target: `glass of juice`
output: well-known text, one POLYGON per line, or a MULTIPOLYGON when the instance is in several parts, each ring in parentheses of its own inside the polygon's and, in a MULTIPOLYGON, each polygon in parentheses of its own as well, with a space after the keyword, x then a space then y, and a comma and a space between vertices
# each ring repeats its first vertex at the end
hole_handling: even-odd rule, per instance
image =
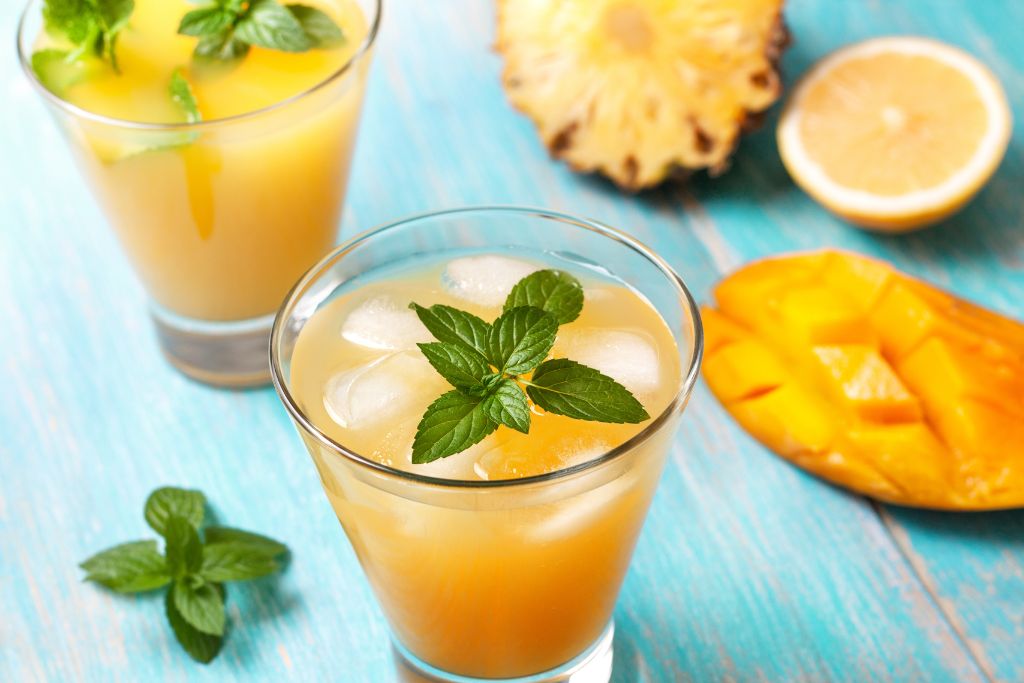
POLYGON ((68 39, 43 21, 44 2, 31 0, 19 25, 18 49, 21 63, 66 137, 78 165, 147 291, 161 349, 174 366, 195 379, 221 386, 256 385, 270 381, 266 350, 274 313, 295 280, 335 244, 372 50, 380 18, 380 0, 302 0, 332 20, 341 33, 317 48, 298 52, 252 46, 232 59, 195 57, 197 38, 177 33, 182 16, 200 6, 184 0, 138 0, 115 44, 116 64, 88 50, 70 63, 68 39), (174 79, 186 82, 195 104, 193 112, 171 94, 174 79))
MULTIPOLYGON (((546 211, 516 208, 472 208, 423 215, 366 232, 333 251, 298 282, 277 317, 270 344, 274 384, 312 457, 325 490, 391 626, 399 671, 408 680, 607 681, 611 671, 614 605, 677 426, 697 376, 703 345, 698 311, 683 282, 665 261, 630 236, 596 223, 546 211), (516 282, 540 269, 567 272, 583 286, 583 306, 577 318, 560 326, 548 359, 569 358, 616 380, 642 404, 650 418, 630 425, 573 419, 532 405, 528 434, 501 426, 467 450, 424 464, 412 464, 413 441, 426 406, 452 388, 429 364, 419 346, 433 337, 409 305, 447 305, 493 322, 516 282)), ((538 383, 539 368, 526 382, 538 383)))

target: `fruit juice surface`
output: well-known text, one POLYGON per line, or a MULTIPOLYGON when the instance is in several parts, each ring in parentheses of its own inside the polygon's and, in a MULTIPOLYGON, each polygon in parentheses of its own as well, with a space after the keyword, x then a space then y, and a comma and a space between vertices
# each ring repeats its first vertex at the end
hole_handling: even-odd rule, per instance
MULTIPOLYGON (((312 3, 332 16, 347 38, 339 47, 295 53, 252 47, 245 57, 230 66, 192 60, 196 39, 175 33, 181 17, 195 6, 181 0, 137 0, 128 28, 120 34, 116 49, 120 74, 99 61, 89 66, 86 78, 59 95, 83 110, 123 121, 160 124, 185 122, 184 114, 167 94, 172 73, 179 68, 193 89, 204 125, 191 131, 148 130, 69 115, 62 118, 79 161, 140 276, 159 308, 183 317, 213 321, 242 320, 267 315, 276 310, 292 282, 334 244, 369 60, 356 60, 343 75, 332 78, 354 57, 369 31, 366 18, 354 0, 323 0, 312 3)), ((49 39, 42 35, 39 47, 46 47, 49 39)))
MULTIPOLYGON (((637 536, 659 476, 674 425, 672 421, 610 465, 548 483, 496 488, 443 490, 390 476, 390 482, 372 481, 359 466, 307 438, 326 491, 402 644, 429 664, 462 675, 489 677, 521 676, 553 668, 581 653, 607 626, 637 536)), ((536 269, 556 267, 574 274, 584 286, 585 300, 581 316, 560 328, 550 358, 566 357, 604 372, 628 388, 655 418, 672 402, 681 385, 679 351, 669 327, 645 298, 609 276, 535 254, 473 254, 399 270, 383 278, 348 283, 310 318, 297 339, 288 383, 301 409, 321 431, 348 450, 390 467, 437 478, 495 482, 545 474, 589 461, 628 441, 650 424, 624 425, 575 420, 534 408, 528 436, 504 427, 464 452, 426 464, 411 463, 411 447, 417 424, 429 403, 450 389, 414 344, 433 340, 408 304, 446 304, 494 321, 514 283, 536 269)))

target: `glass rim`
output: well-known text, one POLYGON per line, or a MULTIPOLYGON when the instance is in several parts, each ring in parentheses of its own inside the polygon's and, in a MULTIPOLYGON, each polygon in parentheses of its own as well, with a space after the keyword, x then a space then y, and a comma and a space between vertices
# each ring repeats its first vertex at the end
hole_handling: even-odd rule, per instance
POLYGON ((664 259, 637 239, 623 232, 599 222, 547 209, 504 205, 480 205, 424 212, 365 230, 335 248, 303 274, 287 295, 275 318, 270 337, 269 352, 272 381, 279 398, 297 424, 324 446, 339 453, 354 463, 378 473, 418 483, 452 489, 487 489, 516 487, 552 481, 600 467, 633 450, 663 428, 676 411, 687 401, 695 385, 703 352, 704 336, 698 305, 682 279, 664 259), (343 445, 319 429, 298 405, 288 388, 280 358, 280 340, 290 315, 301 296, 332 262, 380 234, 428 219, 465 214, 485 214, 489 212, 529 215, 554 220, 593 232, 617 242, 641 255, 658 268, 683 297, 686 313, 692 323, 694 336, 688 364, 681 376, 679 388, 667 406, 646 426, 625 442, 588 461, 541 474, 516 479, 482 480, 450 479, 420 474, 388 466, 366 457, 343 445))
POLYGON ((18 21, 16 43, 18 59, 23 71, 33 85, 49 103, 76 117, 111 126, 142 131, 197 131, 214 127, 219 124, 233 123, 243 121, 276 111, 306 98, 338 80, 348 73, 353 65, 363 60, 375 42, 380 28, 383 0, 369 0, 373 4, 374 14, 365 37, 356 50, 340 67, 312 86, 296 94, 263 107, 224 117, 190 123, 184 122, 155 123, 112 117, 82 108, 53 93, 40 82, 31 65, 31 58, 23 48, 22 41, 29 14, 34 6, 41 4, 41 0, 28 0, 18 21))

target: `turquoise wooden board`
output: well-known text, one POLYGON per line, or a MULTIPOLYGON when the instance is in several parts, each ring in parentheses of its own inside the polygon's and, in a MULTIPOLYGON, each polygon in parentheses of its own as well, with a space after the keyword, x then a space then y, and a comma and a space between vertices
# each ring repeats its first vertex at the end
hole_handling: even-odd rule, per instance
MULTIPOLYGON (((385 681, 392 677, 385 625, 298 439, 271 390, 222 392, 189 382, 166 366, 157 353, 141 290, 72 166, 63 143, 14 61, 11 48, 0 61, 5 106, 0 109, 0 317, 3 321, 0 428, 0 681, 314 680, 385 681), (149 490, 166 483, 206 490, 220 519, 285 539, 295 555, 283 576, 230 590, 230 636, 221 657, 206 668, 193 663, 172 643, 158 597, 118 597, 81 583, 77 562, 104 546, 148 535, 140 510, 149 490)), ((816 480, 775 458, 739 430, 701 384, 693 398, 639 545, 617 610, 616 681, 1017 681, 1024 675, 1024 513, 951 515, 878 506, 816 480)), ((853 230, 822 211, 790 183, 774 149, 773 120, 743 143, 732 170, 724 177, 630 197, 600 180, 576 176, 547 158, 529 122, 510 109, 499 86, 491 4, 481 0, 389 1, 342 228, 344 235, 414 212, 464 204, 505 203, 541 205, 597 218, 634 233, 668 258, 702 299, 720 274, 752 257, 831 244, 870 253, 999 310, 1019 316, 1024 295, 1024 200, 1024 44, 1019 40, 1024 4, 991 0, 859 2, 793 0, 786 13, 797 40, 783 62, 789 80, 836 46, 874 34, 927 34, 962 46, 990 64, 1005 84, 1018 122, 1010 152, 996 177, 967 210, 937 228, 910 237, 884 238, 853 230)), ((0 11, 11 28, 18 8, 9 2, 0 11)))

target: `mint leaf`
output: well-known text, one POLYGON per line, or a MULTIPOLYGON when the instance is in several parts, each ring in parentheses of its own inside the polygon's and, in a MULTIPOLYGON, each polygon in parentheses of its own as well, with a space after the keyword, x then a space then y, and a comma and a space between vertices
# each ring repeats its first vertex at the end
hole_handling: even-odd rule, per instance
POLYGON ((566 324, 576 319, 582 311, 584 300, 583 288, 577 279, 566 272, 548 269, 535 272, 520 280, 513 288, 506 300, 504 307, 505 312, 519 306, 532 306, 552 314, 559 324, 566 324))
POLYGON ((245 545, 255 551, 259 551, 272 556, 277 556, 288 552, 287 546, 266 536, 234 528, 219 526, 209 526, 203 531, 207 544, 216 544, 233 542, 245 545))
POLYGON ((596 370, 568 359, 554 359, 542 363, 534 373, 527 387, 528 395, 537 405, 550 412, 577 419, 614 423, 639 423, 650 417, 638 400, 622 385, 596 370))
POLYGON ((530 422, 530 409, 527 401, 527 397, 516 381, 511 379, 506 379, 501 381, 493 392, 485 398, 482 407, 484 412, 493 422, 502 424, 525 434, 529 432, 530 422))
POLYGON ((417 345, 433 368, 454 387, 481 394, 485 388, 482 384, 482 380, 491 373, 491 368, 487 363, 477 352, 469 350, 461 345, 448 342, 417 343, 417 345))
POLYGON ((149 526, 162 535, 166 535, 165 530, 168 518, 173 515, 182 517, 191 523, 193 527, 198 528, 202 522, 204 516, 205 496, 199 491, 170 487, 162 487, 153 491, 148 498, 145 505, 144 515, 149 526))
POLYGON ((273 554, 266 552, 263 548, 239 542, 211 543, 203 547, 203 559, 199 574, 205 581, 218 582, 255 579, 273 573, 280 568, 273 554))
POLYGON ((296 19, 302 27, 313 48, 327 49, 339 46, 345 42, 345 36, 341 29, 328 14, 314 7, 301 4, 290 4, 285 7, 296 19))
POLYGON ((172 100, 181 110, 187 123, 195 123, 202 120, 194 94, 189 83, 185 78, 181 69, 175 69, 172 75, 169 87, 169 93, 172 100))
POLYGON ((295 16, 275 0, 252 0, 247 11, 238 22, 235 28, 235 38, 252 45, 289 52, 301 52, 310 49, 312 42, 295 16))
POLYGON ((101 39, 102 43, 101 52, 104 57, 109 60, 114 70, 118 72, 118 65, 115 52, 116 42, 119 34, 127 25, 134 8, 134 0, 94 0, 98 14, 101 28, 101 39))
POLYGON ((437 340, 460 345, 485 357, 488 353, 488 337, 491 327, 480 318, 470 313, 444 305, 438 304, 425 308, 412 302, 409 307, 414 310, 421 321, 437 340))
POLYGON ((413 445, 412 462, 416 464, 427 463, 462 451, 477 443, 497 429, 498 424, 490 419, 482 409, 482 398, 470 396, 454 390, 443 395, 428 406, 418 426, 413 445))
POLYGON ((546 357, 554 343, 558 327, 557 321, 552 315, 532 306, 511 308, 501 315, 492 325, 488 339, 488 360, 506 374, 521 374, 533 369, 546 357))
POLYGON ((174 605, 181 617, 193 627, 203 633, 219 636, 223 635, 226 622, 223 596, 211 583, 202 583, 195 587, 186 579, 177 579, 172 590, 174 605))
POLYGON ((76 48, 68 52, 69 60, 75 60, 89 50, 109 61, 114 69, 118 70, 115 51, 116 41, 119 34, 127 25, 134 8, 134 0, 44 0, 43 15, 47 33, 65 37, 76 48))
POLYGON ((206 35, 200 38, 194 51, 194 55, 201 59, 211 59, 228 62, 243 58, 248 52, 251 46, 235 37, 233 29, 216 34, 206 35))
POLYGON ((127 24, 134 9, 134 0, 94 0, 98 15, 105 32, 110 33, 116 33, 123 29, 127 24))
POLYGON ((31 59, 31 66, 41 84, 51 92, 59 96, 63 96, 67 89, 88 77, 91 70, 88 62, 80 59, 74 59, 68 50, 44 49, 33 53, 31 59))
POLYGON ((51 34, 61 35, 74 45, 79 46, 94 42, 100 31, 99 20, 96 10, 91 0, 44 0, 42 11, 47 32, 51 34))
POLYGON ((166 585, 170 581, 163 556, 158 552, 156 541, 138 541, 118 545, 100 552, 82 562, 79 566, 87 572, 84 580, 96 582, 118 592, 127 593, 147 591, 166 585))
POLYGON ((223 637, 205 633, 197 629, 187 622, 175 605, 176 586, 172 586, 165 597, 165 612, 177 640, 190 656, 196 661, 203 663, 209 663, 218 654, 223 642, 223 637))
POLYGON ((207 6, 186 13, 180 21, 178 29, 179 34, 198 37, 214 34, 219 34, 232 26, 236 18, 236 14, 218 6, 207 6))
POLYGON ((174 577, 180 577, 197 571, 201 568, 203 548, 196 529, 190 520, 176 514, 172 514, 167 517, 164 528, 166 564, 168 573, 174 577))

